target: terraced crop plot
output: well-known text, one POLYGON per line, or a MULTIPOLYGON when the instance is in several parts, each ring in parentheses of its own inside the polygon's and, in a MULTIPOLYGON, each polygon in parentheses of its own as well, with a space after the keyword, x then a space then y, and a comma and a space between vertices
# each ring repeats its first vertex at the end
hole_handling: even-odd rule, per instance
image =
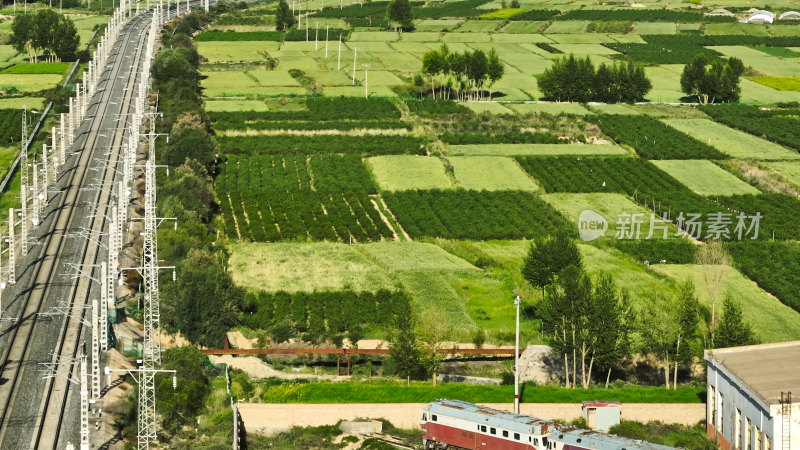
POLYGON ((800 137, 797 132, 800 127, 800 120, 797 116, 797 108, 772 108, 764 109, 749 105, 733 105, 708 106, 701 109, 717 121, 751 134, 800 151, 800 137))
MULTIPOLYGON (((772 297, 733 268, 729 268, 720 287, 721 292, 725 292, 741 305, 743 317, 747 317, 757 337, 766 342, 771 342, 791 340, 800 332, 800 316, 791 312, 791 308, 776 301, 772 297)), ((679 282, 688 278, 693 280, 696 287, 695 294, 705 308, 710 308, 710 300, 707 290, 703 288, 704 284, 703 266, 689 265, 677 265, 667 264, 650 266, 658 273, 666 275, 679 282)))
POLYGON ((645 116, 603 115, 597 118, 597 122, 603 131, 617 142, 633 147, 641 157, 648 159, 726 159, 725 155, 712 147, 689 136, 653 118, 645 116))
POLYGON ((393 155, 368 158, 366 162, 370 168, 380 188, 389 191, 398 191, 420 189, 449 189, 455 187, 453 181, 446 173, 441 159, 434 157, 406 155, 393 155))
POLYGON ((358 292, 363 291, 375 292, 379 289, 393 289, 395 284, 391 279, 386 269, 377 265, 356 246, 336 243, 233 243, 228 246, 230 250, 229 269, 235 283, 253 291, 264 291, 309 292, 327 290, 339 290, 348 288, 358 292))
POLYGON ((329 135, 322 141, 318 136, 288 135, 271 136, 267 135, 251 136, 221 137, 217 139, 220 151, 227 154, 240 154, 244 155, 258 153, 264 154, 307 153, 344 153, 374 155, 397 154, 419 154, 424 153, 421 148, 419 138, 412 136, 363 136, 329 135))
POLYGON ((225 234, 232 240, 273 241, 285 240, 372 241, 393 236, 391 232, 370 200, 369 195, 375 190, 359 157, 329 155, 308 157, 300 156, 261 155, 240 157, 229 156, 216 180, 217 195, 221 202, 222 220, 225 234))
POLYGON ((280 43, 267 41, 240 41, 236 42, 214 41, 200 42, 196 44, 199 54, 208 59, 209 63, 230 62, 264 62, 265 58, 258 53, 265 51, 272 55, 278 51, 280 43))
POLYGON ((518 155, 523 156, 527 155, 546 156, 571 155, 627 155, 628 151, 616 145, 586 144, 477 144, 475 145, 450 145, 450 151, 451 155, 470 156, 513 156, 518 155))
POLYGON ((279 92, 285 94, 304 94, 307 90, 286 72, 278 71, 230 71, 218 72, 202 72, 204 78, 201 83, 205 95, 209 97, 267 96, 271 96, 279 92))
POLYGON ((564 219, 546 203, 531 193, 512 191, 486 192, 458 190, 432 190, 428 191, 409 191, 385 193, 384 197, 388 205, 408 234, 413 238, 424 237, 440 237, 458 239, 513 239, 530 238, 550 234, 565 225, 564 219), (535 221, 529 217, 538 217, 535 221))
POLYGON ((520 167, 513 159, 504 157, 482 156, 472 157, 453 157, 448 160, 453 168, 454 174, 460 188, 475 190, 499 191, 501 190, 538 191, 539 187, 520 167))
POLYGON ((772 168, 778 172, 783 176, 787 178, 796 184, 800 186, 800 162, 771 162, 767 165, 772 168))
POLYGON ((735 158, 767 160, 787 160, 800 159, 800 154, 770 142, 740 131, 730 128, 707 119, 664 119, 665 123, 693 137, 714 147, 718 150, 735 158))
POLYGON ((703 160, 697 161, 671 160, 653 161, 653 164, 685 185, 693 191, 705 196, 712 196, 746 194, 760 194, 757 189, 741 180, 710 161, 703 160))
POLYGON ((43 90, 53 88, 61 82, 63 75, 49 74, 14 74, 0 73, 0 87, 7 90, 13 88, 21 92, 39 92, 43 90))

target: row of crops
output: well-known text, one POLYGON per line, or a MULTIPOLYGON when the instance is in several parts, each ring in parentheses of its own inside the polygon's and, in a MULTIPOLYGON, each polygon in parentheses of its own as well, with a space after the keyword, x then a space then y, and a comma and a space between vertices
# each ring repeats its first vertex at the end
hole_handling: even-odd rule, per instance
POLYGON ((714 148, 649 116, 641 115, 601 115, 595 120, 604 133, 614 138, 617 143, 629 145, 634 148, 641 157, 652 160, 669 159, 727 159, 728 157, 714 148))
POLYGON ((291 293, 280 291, 272 293, 263 291, 249 294, 243 312, 243 325, 253 329, 268 329, 279 342, 285 337, 303 334, 307 340, 314 342, 345 333, 352 335, 365 328, 393 323, 396 315, 408 310, 409 298, 401 291, 391 291, 383 289, 376 292, 330 291, 306 293, 302 292, 291 293))
POLYGON ((370 135, 364 136, 328 135, 323 137, 312 135, 296 135, 282 134, 274 136, 269 135, 253 136, 227 136, 218 138, 219 150, 228 155, 272 154, 296 153, 301 154, 327 153, 383 155, 398 154, 425 154, 421 140, 414 136, 392 135, 370 135))
POLYGON ((627 56, 631 60, 649 65, 674 64, 685 64, 693 59, 697 54, 702 53, 710 60, 724 57, 720 53, 704 47, 708 46, 791 47, 800 46, 800 37, 778 37, 743 35, 682 35, 642 35, 641 38, 647 43, 604 43, 604 45, 627 56))
POLYGON ((383 194, 386 203, 412 238, 417 238, 426 236, 476 240, 497 239, 517 239, 541 237, 554 234, 556 230, 570 227, 565 219, 549 205, 532 193, 515 191, 503 191, 495 192, 464 190, 419 190, 388 193, 383 194))
POLYGON ((800 136, 798 132, 800 125, 799 112, 797 108, 767 109, 762 109, 756 106, 737 104, 705 106, 700 108, 715 120, 729 126, 791 148, 800 150, 800 136))
POLYGON ((369 196, 375 189, 359 157, 353 156, 329 155, 252 155, 242 157, 230 156, 216 179, 217 195, 221 203, 222 219, 225 234, 230 238, 257 241, 304 240, 348 241, 352 238, 358 241, 378 240, 393 235, 372 204, 369 196))

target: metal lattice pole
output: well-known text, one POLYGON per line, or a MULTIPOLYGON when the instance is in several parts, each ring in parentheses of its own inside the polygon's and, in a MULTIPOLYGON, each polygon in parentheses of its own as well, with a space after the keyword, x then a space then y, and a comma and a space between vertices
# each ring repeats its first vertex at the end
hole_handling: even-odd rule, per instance
POLYGON ((99 320, 99 310, 98 301, 96 298, 92 300, 92 329, 91 356, 92 364, 91 368, 92 386, 92 398, 96 400, 100 398, 101 386, 100 366, 99 361, 100 351, 99 320))
POLYGON ((16 280, 15 271, 15 237, 14 232, 15 212, 13 208, 9 208, 9 238, 8 261, 9 268, 8 279, 9 284, 15 284, 16 280))
MULTIPOLYGON (((109 284, 112 284, 113 280, 109 280, 108 264, 104 260, 101 264, 101 275, 100 273, 102 296, 100 303, 100 309, 98 314, 99 326, 99 348, 105 352, 108 348, 108 312, 109 305, 113 302, 113 298, 109 296, 109 284)), ((113 239, 114 230, 110 228, 109 241, 113 239)), ((109 256, 112 251, 111 242, 109 242, 109 256)), ((99 365, 98 367, 98 377, 99 375, 99 365)), ((113 285, 111 290, 113 293, 113 285)))
POLYGON ((85 351, 80 358, 80 401, 81 405, 80 418, 80 446, 81 450, 90 450, 89 427, 88 419, 89 407, 89 392, 88 381, 87 358, 85 351))

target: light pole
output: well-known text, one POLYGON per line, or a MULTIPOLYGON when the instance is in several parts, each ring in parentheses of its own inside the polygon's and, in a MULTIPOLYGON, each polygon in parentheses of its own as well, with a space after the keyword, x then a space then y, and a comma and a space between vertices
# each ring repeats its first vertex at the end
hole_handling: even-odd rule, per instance
POLYGON ((519 320, 520 298, 518 294, 513 302, 516 308, 516 323, 515 354, 514 377, 514 414, 520 414, 519 407, 519 320))
POLYGON ((368 70, 371 65, 369 64, 362 64, 365 70, 365 98, 368 98, 368 70))

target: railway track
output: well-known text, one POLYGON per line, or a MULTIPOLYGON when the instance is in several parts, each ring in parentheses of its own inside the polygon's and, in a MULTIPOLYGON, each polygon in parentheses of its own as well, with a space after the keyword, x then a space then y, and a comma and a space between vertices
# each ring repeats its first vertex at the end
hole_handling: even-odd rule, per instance
POLYGON ((88 333, 82 322, 87 315, 85 308, 92 296, 99 297, 99 286, 92 285, 92 276, 100 270, 91 267, 105 257, 105 249, 98 244, 111 206, 111 188, 117 174, 116 169, 125 130, 117 124, 132 108, 133 89, 137 79, 150 14, 143 14, 130 20, 121 33, 87 112, 85 121, 78 130, 73 151, 57 180, 58 192, 54 193, 42 224, 30 234, 38 239, 26 258, 19 261, 20 274, 17 285, 6 291, 7 314, 19 318, 17 323, 0 325, 0 346, 2 354, 0 375, 0 448, 56 448, 60 440, 77 443, 77 429, 63 430, 63 420, 77 367, 70 364, 58 364, 55 376, 43 379, 40 373, 41 363, 66 362, 74 361, 88 333), (36 315, 60 304, 65 314, 48 321, 36 315), (94 240, 71 239, 68 234, 79 229, 89 229, 94 240), (84 272, 75 279, 67 275, 74 264, 84 268, 84 272))

